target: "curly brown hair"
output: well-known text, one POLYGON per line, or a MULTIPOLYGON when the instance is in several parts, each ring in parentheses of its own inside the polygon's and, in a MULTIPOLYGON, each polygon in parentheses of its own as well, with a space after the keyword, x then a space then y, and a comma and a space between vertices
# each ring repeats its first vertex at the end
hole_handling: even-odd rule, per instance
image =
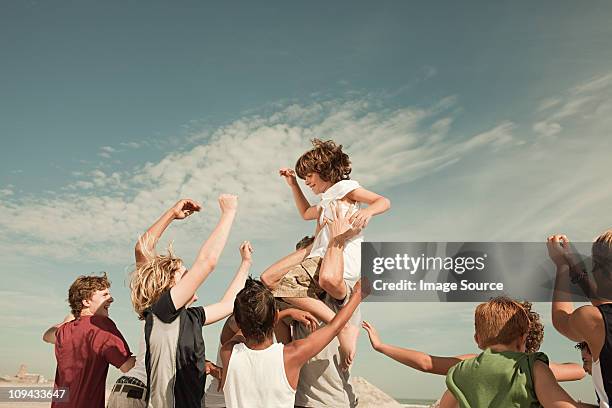
POLYGON ((529 353, 537 352, 540 348, 544 338, 544 327, 541 322, 539 313, 532 310, 532 303, 526 301, 520 302, 523 307, 527 313, 530 321, 529 329, 527 334, 526 345, 526 352, 529 353))
POLYGON ((347 154, 342 151, 342 145, 338 145, 332 140, 323 141, 319 139, 312 139, 313 148, 302 155, 296 162, 295 169, 297 176, 304 180, 308 173, 316 173, 325 181, 329 181, 335 184, 340 181, 348 179, 351 172, 351 163, 347 154))
POLYGON ((110 288, 111 283, 108 279, 105 272, 100 276, 79 276, 71 285, 68 292, 68 301, 73 315, 76 318, 80 317, 82 309, 84 308, 83 301, 91 299, 91 298, 95 292, 110 288))

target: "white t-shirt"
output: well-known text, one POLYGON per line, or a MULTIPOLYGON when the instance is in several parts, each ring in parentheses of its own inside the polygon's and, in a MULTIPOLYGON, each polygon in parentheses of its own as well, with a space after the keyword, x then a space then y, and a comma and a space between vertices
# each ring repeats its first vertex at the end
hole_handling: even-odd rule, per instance
MULTIPOLYGON (((316 206, 322 209, 319 221, 321 226, 326 218, 333 219, 334 215, 331 204, 335 202, 339 205, 343 214, 347 214, 350 204, 341 200, 349 193, 360 187, 359 183, 354 180, 341 180, 333 185, 321 195, 321 202, 316 206)), ((361 265, 361 243, 364 240, 362 232, 346 242, 344 252, 344 279, 353 284, 361 277, 360 269, 361 265)), ((330 240, 329 231, 328 227, 322 227, 316 237, 311 252, 307 258, 318 257, 324 257, 330 240)), ((347 216, 350 216, 360 208, 358 202, 354 207, 353 212, 347 216)))
POLYGON ((125 372, 125 376, 133 377, 139 380, 146 385, 147 383, 147 377, 145 363, 145 359, 146 347, 144 335, 144 324, 142 330, 142 335, 139 342, 138 353, 137 351, 135 366, 126 373, 125 372))

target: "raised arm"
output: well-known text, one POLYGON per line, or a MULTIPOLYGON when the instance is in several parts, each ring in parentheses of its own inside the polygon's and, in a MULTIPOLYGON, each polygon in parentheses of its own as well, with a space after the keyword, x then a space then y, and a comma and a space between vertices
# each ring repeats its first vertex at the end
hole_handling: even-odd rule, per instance
POLYGON ((574 329, 570 323, 570 318, 574 311, 574 307, 570 290, 570 267, 567 258, 567 254, 569 246, 569 241, 565 235, 553 235, 548 238, 547 243, 548 253, 556 268, 556 276, 553 296, 552 309, 552 318, 553 326, 563 335, 576 342, 584 341, 583 336, 574 329))
POLYGON ((570 268, 568 259, 569 241, 565 235, 554 235, 548 238, 547 246, 549 255, 556 267, 556 275, 552 306, 552 318, 554 327, 564 336, 576 342, 586 341, 593 355, 594 359, 598 358, 604 340, 604 323, 600 313, 596 307, 589 305, 574 309, 573 303, 570 291, 570 268))
POLYGON ((297 181, 296 175, 294 170, 289 168, 281 168, 279 171, 279 175, 285 178, 285 180, 291 189, 296 206, 301 217, 305 220, 310 220, 317 219, 319 212, 316 206, 311 206, 310 204, 304 195, 297 181))
POLYGON ((205 306, 206 325, 214 323, 230 315, 233 311, 234 301, 237 294, 244 287, 252 261, 252 254, 253 250, 249 241, 244 241, 241 245, 239 249, 242 261, 233 279, 221 300, 217 303, 211 305, 205 306))
POLYGON ((171 296, 175 307, 178 309, 186 304, 193 296, 198 288, 208 276, 216 266, 219 258, 226 243, 236 214, 238 197, 233 195, 224 194, 219 197, 219 204, 222 212, 220 220, 210 236, 203 245, 200 250, 195 261, 189 270, 171 290, 171 296))
POLYGON ((136 267, 138 268, 142 263, 146 262, 148 256, 154 253, 155 247, 161 236, 173 220, 184 219, 193 213, 201 210, 201 205, 191 199, 181 199, 173 206, 165 212, 162 215, 138 240, 135 247, 135 251, 136 267))
POLYGON ((360 187, 350 192, 345 197, 356 202, 368 204, 367 208, 359 210, 352 215, 349 221, 357 228, 365 228, 373 216, 383 213, 390 209, 391 203, 389 199, 380 195, 360 187))
POLYGON ((69 313, 62 322, 50 327, 50 328, 45 331, 42 338, 44 342, 46 342, 51 344, 55 344, 56 340, 56 333, 58 328, 62 326, 62 325, 71 321, 75 320, 75 318, 72 313, 69 313))
POLYGON ((361 279, 355 285, 348 303, 340 309, 330 323, 312 333, 306 338, 292 342, 285 346, 284 356, 285 370, 290 384, 296 388, 301 367, 310 359, 323 350, 344 327, 351 317, 355 310, 362 300, 361 279))

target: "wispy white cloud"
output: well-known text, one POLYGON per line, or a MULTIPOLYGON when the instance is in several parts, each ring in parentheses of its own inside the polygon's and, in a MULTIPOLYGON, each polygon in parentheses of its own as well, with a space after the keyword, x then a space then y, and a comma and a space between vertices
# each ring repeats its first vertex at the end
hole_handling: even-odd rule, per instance
MULTIPOLYGON (((446 98, 428 108, 414 108, 380 109, 381 101, 364 98, 350 100, 328 100, 305 105, 295 104, 284 107, 268 115, 252 115, 207 132, 203 142, 194 146, 170 151, 161 160, 143 164, 129 171, 117 172, 95 170, 70 185, 69 189, 49 197, 30 197, 5 201, 0 204, 0 224, 4 231, 0 236, 0 242, 33 256, 49 256, 60 258, 80 257, 108 261, 109 257, 131 247, 137 235, 166 208, 180 197, 191 197, 204 202, 205 211, 184 227, 188 235, 201 236, 202 229, 213 223, 217 195, 226 191, 240 195, 241 209, 237 229, 253 239, 278 233, 279 223, 295 215, 289 191, 277 174, 278 167, 293 165, 299 155, 309 148, 309 138, 332 138, 343 144, 354 164, 354 177, 368 187, 377 190, 414 180, 460 161, 465 155, 488 149, 494 151, 513 142, 511 122, 504 122, 478 135, 445 137, 451 130, 456 98, 446 98)), ((100 152, 110 153, 116 150, 106 145, 100 152)))
POLYGON ((538 122, 534 124, 533 129, 536 133, 545 136, 551 136, 555 135, 560 132, 562 128, 560 124, 553 122, 542 121, 544 122, 538 122))
POLYGON ((563 131, 565 122, 571 121, 574 126, 578 125, 583 126, 590 127, 590 123, 585 123, 593 117, 593 115, 597 116, 602 110, 608 109, 612 92, 612 74, 607 74, 594 77, 578 85, 571 88, 554 98, 547 98, 540 102, 538 110, 539 118, 532 128, 536 134, 544 136, 553 136, 563 131))

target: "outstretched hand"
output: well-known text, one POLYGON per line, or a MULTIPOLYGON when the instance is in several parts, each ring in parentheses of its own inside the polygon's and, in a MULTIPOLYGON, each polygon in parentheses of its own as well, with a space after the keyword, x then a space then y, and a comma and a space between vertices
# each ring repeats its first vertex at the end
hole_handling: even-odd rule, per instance
POLYGON ((297 185, 297 181, 296 174, 294 170, 290 168, 281 168, 279 171, 279 175, 285 178, 285 180, 289 186, 293 186, 297 185))
POLYGON ((383 344, 375 327, 368 322, 363 320, 362 325, 362 326, 366 331, 373 349, 378 350, 379 347, 383 344))
POLYGON ((186 218, 195 212, 199 212, 201 209, 201 205, 195 201, 190 199, 181 199, 173 206, 171 210, 174 216, 174 219, 182 219, 186 218))
POLYGON ((253 249, 251 243, 248 241, 243 241, 239 249, 240 254, 243 262, 250 262, 252 261, 252 257, 253 249))

